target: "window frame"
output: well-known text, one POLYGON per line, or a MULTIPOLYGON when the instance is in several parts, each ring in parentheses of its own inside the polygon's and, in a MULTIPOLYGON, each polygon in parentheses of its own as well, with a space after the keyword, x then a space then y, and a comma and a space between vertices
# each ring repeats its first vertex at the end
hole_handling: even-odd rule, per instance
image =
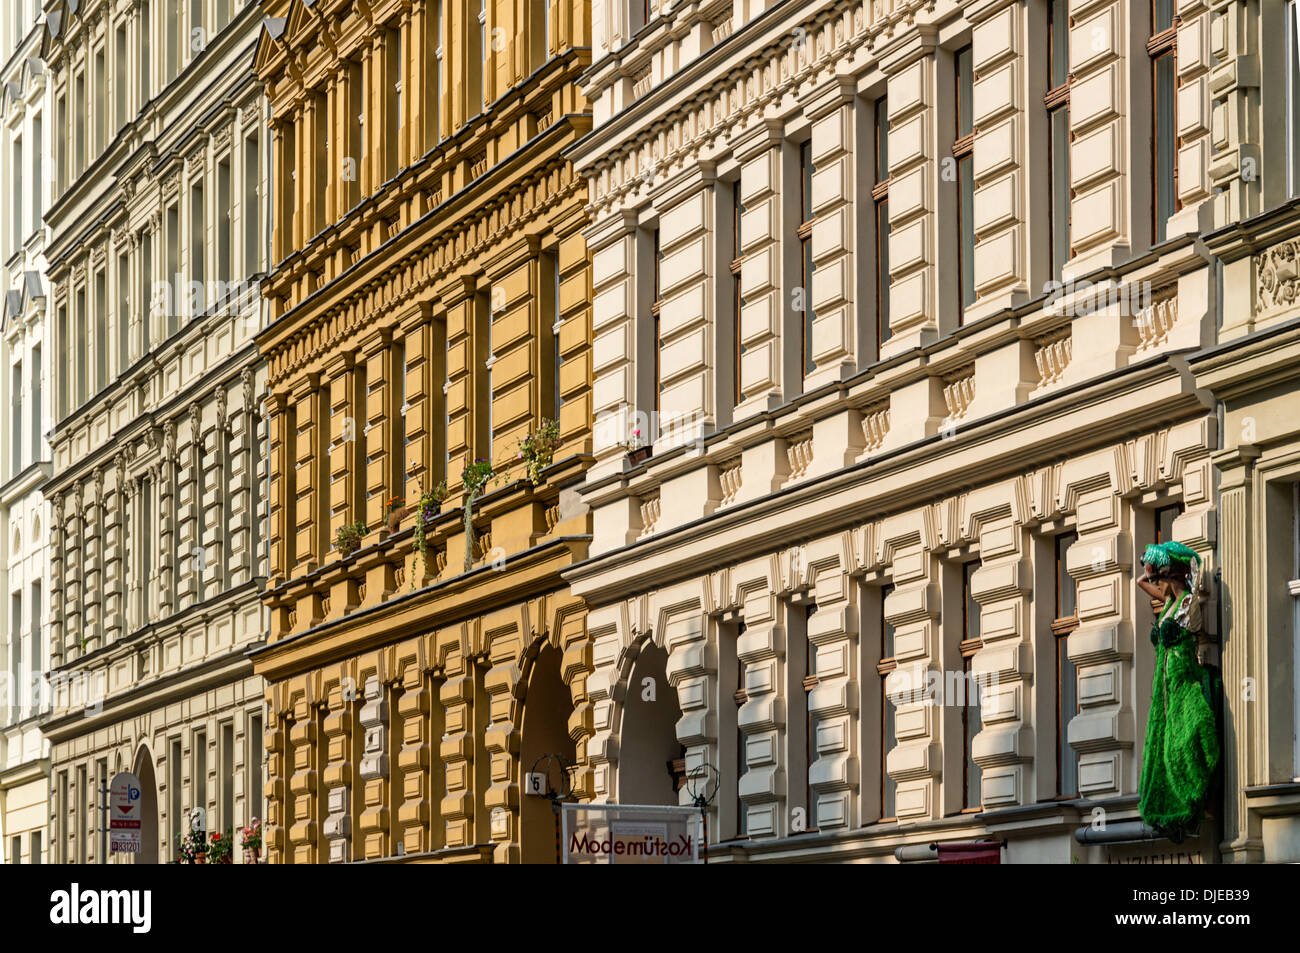
POLYGON ((812 158, 812 143, 810 138, 798 144, 799 154, 799 223, 796 230, 796 236, 799 243, 800 286, 803 291, 803 313, 800 334, 800 362, 801 374, 806 378, 817 369, 812 357, 812 336, 816 313, 813 306, 811 284, 816 268, 812 250, 812 237, 816 216, 812 214, 812 179, 816 172, 815 164, 812 158))
POLYGON ((1151 32, 1145 44, 1150 62, 1152 101, 1151 171, 1152 244, 1157 245, 1168 239, 1167 221, 1182 208, 1178 186, 1178 152, 1180 144, 1177 101, 1180 84, 1177 66, 1177 34, 1182 19, 1175 10, 1172 14, 1170 25, 1157 31, 1157 6, 1163 2, 1169 3, 1172 11, 1175 0, 1150 0, 1151 32), (1160 209, 1162 192, 1160 171, 1164 155, 1160 149, 1160 117, 1162 102, 1159 92, 1159 71, 1164 57, 1169 57, 1169 64, 1172 69, 1172 87, 1169 98, 1172 139, 1168 146, 1171 153, 1171 175, 1168 185, 1170 192, 1170 212, 1162 220, 1160 209))
POLYGON ((890 748, 888 744, 893 724, 887 689, 887 678, 898 666, 895 651, 894 640, 896 633, 895 627, 887 620, 885 608, 888 597, 896 590, 892 582, 881 587, 880 595, 879 624, 880 643, 879 654, 875 669, 880 681, 879 687, 880 721, 880 815, 876 823, 896 821, 897 782, 888 777, 887 769, 887 758, 890 748), (886 805, 892 801, 892 811, 886 812, 886 805))
POLYGON ((873 105, 873 119, 875 184, 871 191, 873 209, 875 252, 876 355, 878 359, 889 332, 889 241, 890 235, 888 203, 890 184, 892 180, 888 167, 888 142, 889 124, 887 95, 881 95, 873 105))
POLYGON ((976 704, 972 706, 970 696, 972 658, 983 646, 979 605, 971 593, 971 581, 974 574, 983 564, 977 559, 961 564, 962 637, 958 644, 958 652, 961 659, 963 692, 962 707, 962 814, 983 812, 981 787, 982 773, 972 759, 970 721, 972 707, 978 708, 978 692, 976 704), (971 784, 974 773, 971 769, 974 764, 978 775, 974 779, 976 783, 976 796, 981 799, 975 806, 971 806, 971 784), (973 602, 976 610, 974 618, 976 631, 972 635, 972 616, 970 610, 973 602))
POLYGON ((955 235, 958 246, 955 260, 958 267, 957 295, 958 311, 957 327, 965 326, 965 311, 979 300, 975 285, 974 267, 976 238, 974 233, 973 212, 975 186, 973 166, 975 136, 979 133, 973 122, 973 88, 976 76, 973 64, 973 45, 969 43, 953 51, 954 126, 951 153, 956 166, 956 209, 957 225, 955 235), (962 66, 963 56, 969 57, 970 67, 969 72, 970 88, 966 88, 962 66), (964 131, 963 106, 970 110, 970 130, 964 131), (969 198, 972 215, 963 215, 963 207, 969 198), (968 302, 966 292, 968 280, 970 288, 970 297, 968 302), (968 228, 970 241, 966 241, 968 228))

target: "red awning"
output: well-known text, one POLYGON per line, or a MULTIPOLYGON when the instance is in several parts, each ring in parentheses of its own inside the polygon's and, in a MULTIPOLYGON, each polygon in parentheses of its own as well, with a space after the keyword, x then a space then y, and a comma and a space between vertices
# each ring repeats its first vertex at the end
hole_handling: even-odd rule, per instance
POLYGON ((937 844, 939 863, 968 864, 1000 864, 1001 842, 950 842, 937 844))

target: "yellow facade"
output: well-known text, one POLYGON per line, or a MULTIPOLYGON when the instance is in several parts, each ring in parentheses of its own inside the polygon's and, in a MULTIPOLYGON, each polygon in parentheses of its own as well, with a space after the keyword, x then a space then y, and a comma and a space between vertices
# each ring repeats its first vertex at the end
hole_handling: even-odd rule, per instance
POLYGON ((268 646, 254 654, 255 668, 269 683, 267 851, 271 862, 307 863, 401 857, 437 861, 552 860, 556 846, 549 802, 520 795, 520 775, 546 754, 572 761, 578 792, 586 788, 585 611, 560 580, 560 571, 586 555, 590 518, 574 500, 590 454, 589 272, 584 238, 586 189, 562 154, 591 124, 575 81, 589 61, 589 12, 583 3, 468 3, 269 0, 255 65, 272 107, 276 207, 271 274, 264 287, 274 318, 258 342, 269 368, 271 517, 268 646), (557 419, 561 443, 534 486, 517 457, 521 439, 557 419), (463 469, 477 458, 493 460, 498 477, 472 504, 473 541, 465 531, 463 469), (445 479, 449 494, 417 546, 416 500, 445 479), (355 553, 335 545, 340 529, 361 522, 366 526, 355 553), (389 522, 394 497, 412 510, 389 522))

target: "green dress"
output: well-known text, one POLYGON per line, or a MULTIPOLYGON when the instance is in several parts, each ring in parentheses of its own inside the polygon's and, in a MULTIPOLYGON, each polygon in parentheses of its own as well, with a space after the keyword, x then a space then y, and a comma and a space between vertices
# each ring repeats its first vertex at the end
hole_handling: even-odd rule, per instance
POLYGON ((1215 674, 1197 661, 1195 632, 1199 630, 1199 603, 1190 592, 1177 601, 1169 600, 1151 631, 1152 644, 1156 647, 1156 659, 1139 790, 1139 809, 1142 819, 1158 833, 1178 842, 1197 829, 1220 756, 1216 711, 1219 686, 1215 674))

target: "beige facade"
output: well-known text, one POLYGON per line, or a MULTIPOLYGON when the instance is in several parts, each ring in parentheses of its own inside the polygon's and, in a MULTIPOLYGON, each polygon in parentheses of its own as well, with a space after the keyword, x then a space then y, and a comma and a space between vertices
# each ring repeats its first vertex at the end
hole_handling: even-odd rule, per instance
POLYGON ((0 788, 0 863, 42 863, 45 859, 49 748, 38 727, 49 701, 42 689, 48 664, 46 622, 49 513, 40 486, 49 474, 49 446, 45 436, 52 421, 48 399, 48 287, 45 275, 46 232, 41 218, 51 190, 45 164, 48 153, 49 84, 40 52, 43 29, 38 20, 39 5, 33 0, 14 0, 0 15, 0 114, 3 118, 0 155, 6 186, 0 193, 0 246, 3 250, 0 355, 0 391, 8 397, 0 414, 0 587, 6 603, 0 610, 0 788))
MULTIPOLYGON (((586 77, 596 128, 572 153, 592 192, 595 455, 582 497, 593 509, 592 557, 565 575, 590 610, 595 797, 611 801, 678 800, 635 768, 646 752, 683 746, 689 773, 717 777, 712 859, 915 859, 934 841, 998 840, 1003 862, 1216 861, 1233 823, 1237 775, 1229 770, 1226 804, 1211 803, 1199 837, 1175 846, 1137 825, 1137 789, 1154 664, 1149 601, 1133 582, 1146 544, 1174 537, 1197 550, 1210 577, 1235 571, 1220 546, 1223 429, 1214 399, 1189 372, 1189 356, 1215 343, 1242 268, 1220 270, 1197 237, 1282 201, 1283 142, 1260 142, 1259 90, 1237 66, 1269 28, 1240 4, 1097 2, 831 3, 594 5, 596 56, 586 77), (633 685, 664 676, 676 695, 647 733, 644 712, 630 712, 633 685), (640 428, 654 455, 626 453, 640 428), (1260 176, 1261 157, 1277 156, 1274 174, 1260 176), (961 687, 981 683, 978 708, 961 687)), ((1224 597, 1212 591, 1201 657, 1217 664, 1224 597)), ((1273 722, 1276 737, 1251 741, 1249 764, 1294 730, 1273 722)), ((1277 851, 1254 859, 1294 859, 1293 841, 1276 836, 1277 851)), ((1263 67, 1284 71, 1283 50, 1268 43, 1263 67)))
POLYGON ((107 847, 96 809, 102 788, 117 771, 135 771, 144 789, 144 844, 136 862, 168 861, 190 808, 206 809, 208 831, 225 831, 262 815, 263 688, 244 653, 265 639, 266 616, 257 597, 265 563, 265 432, 260 409, 265 377, 253 340, 264 320, 257 280, 265 267, 267 144, 265 106, 249 69, 260 21, 253 3, 92 3, 50 5, 43 50, 52 87, 55 199, 47 213, 54 375, 53 474, 44 489, 52 507, 50 554, 51 713, 42 726, 52 748, 50 851, 54 861, 101 862, 107 847))

